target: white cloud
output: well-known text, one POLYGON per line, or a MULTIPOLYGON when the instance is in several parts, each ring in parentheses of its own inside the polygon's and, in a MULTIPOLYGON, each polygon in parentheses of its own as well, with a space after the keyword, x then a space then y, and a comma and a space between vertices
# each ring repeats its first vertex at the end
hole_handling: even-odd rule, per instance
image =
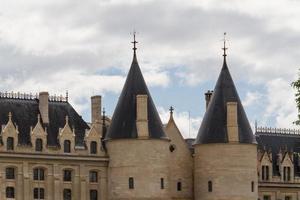
POLYGON ((294 92, 292 88, 291 87, 290 83, 282 79, 278 78, 271 81, 267 83, 267 92, 265 97, 267 98, 265 113, 264 118, 267 119, 271 117, 275 119, 275 126, 285 128, 294 128, 297 127, 291 123, 297 119, 297 110, 295 100, 294 92))
POLYGON ((257 92, 248 92, 247 91, 246 96, 242 103, 244 105, 242 106, 248 107, 254 105, 252 104, 257 104, 260 99, 262 96, 262 94, 261 93, 256 91, 257 92))
MULTIPOLYGON (((248 92, 245 102, 248 110, 252 110, 257 104, 258 98, 265 93, 273 97, 267 97, 267 101, 260 101, 265 109, 265 120, 275 119, 277 126, 288 126, 294 120, 295 110, 292 90, 287 86, 295 77, 299 63, 300 29, 298 24, 300 20, 300 2, 292 0, 275 0, 271 2, 256 0, 232 0, 228 1, 210 0, 200 1, 194 0, 183 3, 178 0, 146 0, 142 1, 98 0, 81 1, 67 0, 29 0, 25 1, 9 0, 2 0, 0 11, 0 90, 18 90, 32 92, 46 89, 53 93, 64 93, 66 89, 70 90, 70 94, 79 111, 84 111, 89 105, 87 100, 93 91, 105 94, 109 92, 118 93, 122 87, 132 56, 130 40, 130 33, 135 27, 138 32, 138 54, 139 62, 147 82, 150 86, 167 87, 174 83, 181 83, 183 87, 198 86, 209 81, 215 81, 222 65, 221 48, 222 33, 227 30, 229 42, 228 64, 236 83, 244 81, 259 89, 258 93, 248 92), (106 74, 104 70, 121 69, 114 75, 106 74), (286 102, 279 98, 285 95, 286 102), (276 89, 276 95, 272 89, 276 89), (264 86, 268 88, 265 92, 264 86)), ((181 122, 185 116, 177 114, 181 122)))

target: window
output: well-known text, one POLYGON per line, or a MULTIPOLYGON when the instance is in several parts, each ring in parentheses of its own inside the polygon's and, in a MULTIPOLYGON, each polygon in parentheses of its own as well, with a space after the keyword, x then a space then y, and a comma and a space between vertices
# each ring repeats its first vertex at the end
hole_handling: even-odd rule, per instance
POLYGON ((33 195, 34 195, 34 199, 38 199, 41 200, 39 199, 44 199, 44 188, 34 188, 33 195))
POLYGON ((97 195, 98 197, 98 191, 96 190, 90 190, 90 200, 96 200, 98 199, 97 195))
POLYGON ((271 197, 267 195, 264 195, 263 198, 263 200, 271 200, 271 197))
POLYGON ((71 189, 64 189, 63 192, 63 200, 71 200, 72 198, 72 196, 71 189))
POLYGON ((98 181, 98 173, 95 171, 90 171, 89 175, 89 179, 91 183, 97 183, 98 181))
POLYGON ((133 177, 130 177, 129 180, 129 189, 134 189, 134 181, 133 177))
POLYGON ((70 140, 65 140, 64 143, 64 153, 70 153, 71 151, 71 144, 70 140))
POLYGON ((7 140, 7 150, 14 150, 14 138, 12 137, 8 137, 7 140))
POLYGON ((290 196, 285 196, 285 200, 292 200, 292 197, 290 196))
POLYGON ((182 189, 182 183, 181 182, 177 182, 177 191, 181 191, 182 189))
POLYGON ((213 188, 212 183, 212 181, 208 181, 208 192, 212 192, 213 188))
POLYGON ((6 198, 15 198, 15 192, 14 187, 6 187, 6 198))
POLYGON ((161 178, 160 181, 161 189, 164 189, 164 178, 161 178))
POLYGON ((15 169, 11 167, 7 168, 6 169, 6 179, 15 179, 15 169))
POLYGON ((291 179, 291 168, 289 167, 284 167, 283 173, 283 177, 284 181, 290 181, 291 179))
POLYGON ((72 171, 70 170, 66 170, 62 171, 64 172, 63 180, 66 182, 71 182, 72 180, 72 171))
POLYGON ((41 181, 45 179, 44 169, 40 168, 35 168, 33 171, 33 180, 37 180, 41 181))
POLYGON ((268 181, 269 179, 269 166, 262 166, 262 180, 268 181))
POLYGON ((251 191, 254 192, 254 181, 252 181, 251 184, 251 191))
POLYGON ((93 154, 97 154, 97 142, 93 141, 90 143, 90 153, 93 154))
POLYGON ((41 152, 43 149, 43 143, 42 139, 38 138, 40 139, 36 139, 35 144, 35 150, 41 152))

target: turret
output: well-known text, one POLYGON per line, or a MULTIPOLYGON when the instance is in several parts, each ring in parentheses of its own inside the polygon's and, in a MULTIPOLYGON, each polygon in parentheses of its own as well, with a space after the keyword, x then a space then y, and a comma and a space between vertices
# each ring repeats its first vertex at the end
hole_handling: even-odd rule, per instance
POLYGON ((257 200, 258 195, 257 188, 257 146, 249 123, 228 68, 226 61, 226 48, 224 43, 224 60, 222 69, 215 87, 214 92, 209 103, 197 136, 194 145, 195 150, 194 163, 194 174, 195 178, 194 185, 194 195, 196 200, 218 200, 222 199, 235 200, 257 200))
POLYGON ((134 39, 134 54, 132 63, 124 86, 112 118, 111 124, 105 138, 106 145, 108 153, 110 159, 109 164, 109 181, 108 185, 109 199, 115 200, 122 199, 169 199, 168 182, 169 145, 169 141, 163 129, 162 123, 160 119, 149 91, 147 87, 137 61, 136 52, 136 42, 134 39))

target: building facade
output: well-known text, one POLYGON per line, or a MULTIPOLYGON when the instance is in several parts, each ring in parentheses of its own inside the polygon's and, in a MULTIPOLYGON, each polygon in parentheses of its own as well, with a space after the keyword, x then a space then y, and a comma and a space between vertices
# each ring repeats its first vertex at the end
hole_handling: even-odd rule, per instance
POLYGON ((196 139, 184 139, 177 126, 173 117, 173 108, 171 108, 169 121, 163 126, 138 64, 135 45, 133 60, 125 83, 112 118, 110 119, 101 112, 101 96, 92 96, 91 101, 91 123, 86 123, 68 102, 68 96, 51 96, 46 92, 41 92, 37 95, 14 93, 0 93, 0 200, 5 199, 29 200, 33 199, 62 200, 175 200, 298 200, 300 196, 300 162, 299 158, 300 136, 297 131, 262 128, 257 128, 255 134, 253 134, 227 65, 225 46, 223 66, 214 90, 206 93, 206 103, 207 109, 196 139))

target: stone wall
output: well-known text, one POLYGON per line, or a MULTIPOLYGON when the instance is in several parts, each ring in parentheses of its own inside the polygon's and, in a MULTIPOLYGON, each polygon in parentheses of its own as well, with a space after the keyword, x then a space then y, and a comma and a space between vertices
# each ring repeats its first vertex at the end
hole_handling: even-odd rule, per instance
POLYGON ((150 200, 151 199, 155 200, 164 199, 170 199, 169 190, 168 171, 169 173, 169 142, 168 140, 152 139, 120 139, 118 140, 112 140, 107 142, 108 153, 110 158, 108 173, 109 177, 108 192, 109 200, 140 199, 138 200, 146 199, 150 200), (134 180, 134 189, 129 189, 129 179, 131 176, 134 180), (164 188, 161 190, 161 178, 164 178, 164 188))
POLYGON ((256 145, 252 144, 226 143, 228 144, 203 144, 195 146, 195 155, 194 166, 195 170, 194 175, 194 181, 195 199, 198 200, 257 200, 258 196, 257 185, 258 185, 257 166, 257 152, 256 145), (212 192, 208 192, 208 182, 212 181, 212 192), (252 193, 252 180, 254 183, 254 190, 252 193))

